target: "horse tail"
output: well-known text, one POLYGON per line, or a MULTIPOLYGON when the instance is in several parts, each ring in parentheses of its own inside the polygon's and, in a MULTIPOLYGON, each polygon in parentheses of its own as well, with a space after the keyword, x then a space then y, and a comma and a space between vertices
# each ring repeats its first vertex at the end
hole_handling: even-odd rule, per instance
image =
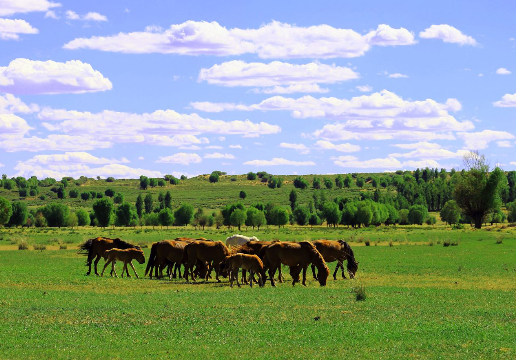
POLYGON ((95 239, 90 239, 86 241, 83 244, 79 245, 79 249, 78 253, 87 256, 86 266, 88 266, 91 262, 93 247, 93 240, 95 239))
POLYGON ((348 243, 343 241, 341 243, 345 250, 347 255, 346 254, 347 266, 348 272, 352 272, 354 274, 358 269, 358 263, 355 258, 353 250, 351 248, 348 243))
POLYGON ((146 267, 145 275, 146 277, 150 269, 151 273, 152 271, 153 266, 154 268, 155 261, 157 254, 157 247, 158 243, 156 242, 157 243, 153 243, 151 247, 151 251, 149 257, 148 263, 146 267))

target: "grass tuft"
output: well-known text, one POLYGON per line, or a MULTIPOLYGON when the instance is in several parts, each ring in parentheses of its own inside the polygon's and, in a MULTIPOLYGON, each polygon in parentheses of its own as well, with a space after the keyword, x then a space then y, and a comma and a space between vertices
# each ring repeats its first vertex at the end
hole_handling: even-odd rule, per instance
POLYGON ((37 250, 41 251, 46 250, 46 245, 40 244, 34 244, 33 246, 34 250, 39 251, 37 250))
POLYGON ((365 246, 370 246, 370 241, 368 240, 365 241, 365 246))
POLYGON ((28 250, 28 245, 26 241, 24 240, 22 240, 18 245, 18 250, 28 250))
POLYGON ((359 282, 352 288, 352 292, 353 294, 354 292, 356 301, 362 301, 366 300, 367 297, 365 285, 359 282))
POLYGON ((67 250, 67 245, 63 244, 60 245, 60 250, 67 250))
POLYGON ((503 238, 499 238, 496 240, 496 244, 502 244, 503 242, 503 238))

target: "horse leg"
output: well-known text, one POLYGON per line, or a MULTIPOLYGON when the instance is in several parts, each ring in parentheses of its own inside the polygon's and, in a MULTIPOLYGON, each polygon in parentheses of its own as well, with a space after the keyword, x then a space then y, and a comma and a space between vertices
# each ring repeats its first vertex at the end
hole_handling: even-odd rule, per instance
POLYGON ((99 275, 98 272, 97 266, 99 261, 100 261, 101 256, 99 255, 101 254, 98 254, 95 260, 94 264, 95 274, 98 275, 99 275))
MULTIPOLYGON (((128 268, 127 263, 124 263, 124 269, 125 267, 127 277, 131 277, 128 271, 128 268)), ((129 261, 129 265, 130 263, 132 267, 132 261, 129 261)))
POLYGON ((347 279, 345 275, 344 266, 343 267, 343 263, 341 260, 340 265, 342 272, 342 277, 343 279, 347 279))
POLYGON ((111 262, 111 260, 108 260, 105 264, 101 274, 102 277, 106 268, 111 262))
POLYGON ((132 265, 132 261, 128 263, 131 265, 129 266, 131 266, 135 274, 136 278, 140 278, 139 277, 137 273, 133 264, 132 265))
POLYGON ((284 278, 282 274, 282 267, 281 262, 278 268, 279 272, 278 275, 278 281, 281 283, 283 283, 285 279, 284 278))
POLYGON ((239 268, 237 268, 236 271, 236 277, 235 275, 236 279, 237 285, 240 289, 241 286, 238 277, 239 279, 239 268))
MULTIPOLYGON (((250 279, 249 284, 252 289, 253 283, 254 274, 252 270, 250 270, 250 279)), ((243 271, 245 271, 244 269, 243 271)))
MULTIPOLYGON (((220 267, 221 266, 218 265, 214 266, 215 270, 216 279, 219 284, 222 281, 219 278, 220 267)), ((238 274, 239 276, 238 271, 239 271, 237 268, 237 275, 236 273, 237 279, 237 283, 239 287, 240 287, 238 279, 238 274)))
POLYGON ((246 269, 242 269, 242 281, 244 284, 248 284, 246 273, 247 275, 247 273, 246 269))
POLYGON ((274 281, 275 271, 276 271, 275 267, 271 264, 269 268, 269 275, 271 283, 271 286, 275 287, 276 286, 274 281))
POLYGON ((314 280, 318 280, 317 277, 315 270, 315 266, 312 264, 311 263, 311 267, 313 275, 314 280))
POLYGON ((86 275, 90 275, 91 271, 91 269, 93 258, 93 254, 91 251, 88 255, 87 262, 87 266, 89 267, 87 272, 86 275))
POLYGON ((116 261, 113 261, 112 264, 112 273, 114 273, 115 277, 118 278, 118 276, 116 272, 115 265, 116 261))
POLYGON ((303 278, 302 285, 305 286, 306 286, 306 274, 308 266, 304 266, 306 267, 303 267, 303 278))
MULTIPOLYGON (((337 280, 336 276, 341 263, 339 259, 337 262, 337 264, 335 270, 333 274, 334 280, 337 280)), ((312 263, 312 268, 313 270, 314 266, 312 263)))

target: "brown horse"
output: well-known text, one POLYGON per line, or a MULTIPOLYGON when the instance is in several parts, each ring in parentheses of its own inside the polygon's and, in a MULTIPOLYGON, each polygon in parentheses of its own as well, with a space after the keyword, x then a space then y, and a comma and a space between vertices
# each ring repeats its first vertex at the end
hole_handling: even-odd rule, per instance
POLYGON ((79 252, 83 251, 82 253, 88 256, 86 266, 90 266, 86 274, 88 276, 91 272, 91 267, 93 259, 96 257, 94 264, 95 270, 95 274, 99 276, 97 266, 100 259, 104 254, 105 251, 111 249, 115 248, 122 249, 127 249, 131 248, 140 249, 140 247, 126 242, 118 238, 114 239, 107 238, 103 237, 96 237, 98 238, 90 239, 78 247, 80 248, 79 252))
MULTIPOLYGON (((232 248, 231 249, 232 253, 237 253, 253 255, 258 255, 263 260, 264 253, 263 249, 274 242, 270 241, 250 241, 246 243, 232 248)), ((242 281, 247 285, 246 271, 244 268, 242 271, 242 281)), ((278 278, 281 284, 283 282, 283 278, 282 274, 281 267, 279 267, 279 271, 278 278)))
MULTIPOLYGON (((184 256, 183 261, 185 268, 184 277, 188 283, 188 279, 189 271, 193 282, 195 279, 193 268, 199 259, 200 261, 208 264, 213 263, 216 273, 216 278, 217 282, 220 282, 219 276, 220 272, 220 264, 230 253, 229 249, 220 241, 212 242, 214 241, 197 241, 187 244, 184 250, 184 256)), ((204 278, 207 280, 208 275, 204 278)))
POLYGON ((265 248, 264 265, 269 267, 269 276, 271 281, 271 285, 275 287, 274 278, 275 271, 283 264, 289 266, 291 274, 294 274, 293 279, 293 285, 299 281, 299 272, 303 269, 303 279, 302 284, 306 287, 306 271, 309 264, 313 263, 318 269, 319 275, 318 280, 321 286, 325 286, 329 274, 329 270, 325 263, 323 258, 314 245, 309 242, 304 241, 299 243, 287 242, 277 242, 270 245, 265 248))
MULTIPOLYGON (((222 271, 227 270, 229 274, 230 282, 230 286, 233 287, 233 281, 236 277, 237 286, 240 287, 240 284, 238 280, 238 273, 240 268, 250 271, 250 279, 252 279, 255 272, 259 275, 259 286, 263 287, 265 279, 265 275, 263 263, 257 255, 239 254, 235 254, 226 257, 220 264, 220 268, 222 271)), ((252 287, 253 281, 249 281, 250 287, 252 287)))
MULTIPOLYGON (((163 268, 168 265, 172 266, 176 265, 176 271, 182 262, 185 247, 188 243, 185 241, 180 241, 165 240, 151 244, 151 251, 145 273, 145 277, 150 272, 150 277, 152 280, 152 273, 155 269, 155 277, 158 278, 163 277, 163 268), (157 274, 159 269, 159 275, 157 274)), ((168 278, 172 278, 172 272, 171 271, 168 278)))
POLYGON ((145 264, 145 259, 143 251, 135 248, 129 249, 122 249, 114 248, 105 251, 103 256, 106 261, 101 275, 102 277, 107 266, 111 263, 112 265, 112 269, 111 276, 115 273, 115 277, 118 277, 115 268, 115 264, 117 260, 124 261, 124 266, 122 272, 122 278, 124 274, 124 269, 127 273, 127 276, 130 277, 128 272, 127 265, 129 263, 138 279, 138 275, 132 263, 132 260, 135 259, 141 264, 145 264))
MULTIPOLYGON (((342 271, 342 278, 346 279, 344 272, 343 262, 347 259, 347 267, 348 273, 351 279, 355 277, 356 272, 358 268, 358 262, 355 260, 353 251, 347 242, 341 240, 337 241, 329 240, 317 240, 312 242, 323 257, 326 263, 337 261, 337 265, 333 274, 334 280, 336 280, 336 277, 339 267, 342 271)), ((318 279, 315 272, 315 266, 312 264, 311 268, 313 273, 314 279, 318 279)))

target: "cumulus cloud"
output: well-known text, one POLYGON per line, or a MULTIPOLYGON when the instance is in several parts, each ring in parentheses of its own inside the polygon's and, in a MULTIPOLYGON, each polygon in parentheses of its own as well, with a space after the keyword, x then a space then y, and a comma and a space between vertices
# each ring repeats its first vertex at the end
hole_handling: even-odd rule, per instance
POLYGON ((301 153, 302 154, 306 154, 310 153, 310 150, 306 145, 302 144, 290 143, 286 143, 282 142, 279 146, 283 148, 286 148, 293 149, 301 153))
POLYGON ((223 147, 221 146, 215 145, 211 145, 213 146, 207 146, 204 148, 209 149, 223 149, 223 147))
MULTIPOLYGON (((18 138, 22 137, 26 134, 32 129, 25 120, 13 114, 0 114, 0 139, 7 139, 18 138)), ((0 140, 0 144, 2 143, 0 140)))
POLYGON ((188 165, 192 163, 198 163, 202 162, 202 158, 197 154, 193 153, 177 153, 172 155, 163 157, 159 157, 159 159, 155 162, 158 163, 171 163, 175 164, 188 165))
MULTIPOLYGON (((7 94, 3 95, 0 95, 0 114, 17 113, 30 113, 34 112, 39 111, 39 105, 33 104, 27 105, 20 99, 11 94, 7 94)), ((1 83, 0 81, 0 87, 1 83)))
POLYGON ((39 32, 38 29, 32 27, 29 23, 24 20, 16 19, 6 19, 0 18, 0 40, 19 40, 19 34, 36 34, 39 32))
POLYGON ((66 18, 69 20, 93 21, 101 22, 103 21, 107 21, 107 17, 96 12, 89 12, 85 15, 81 16, 75 12, 71 10, 67 10, 65 13, 66 18))
POLYGON ((389 78, 408 78, 409 76, 405 74, 399 73, 393 73, 388 75, 389 78))
POLYGON ((440 149, 441 147, 442 146, 436 143, 431 143, 424 141, 421 142, 404 144, 394 144, 393 146, 403 149, 440 149))
POLYGON ((504 140, 509 140, 514 139, 514 135, 508 132, 502 131, 484 130, 480 132, 469 133, 471 132, 458 132, 458 137, 464 140, 464 148, 470 150, 481 150, 487 148, 489 143, 493 141, 504 140))
POLYGON ((359 78, 359 74, 350 69, 351 68, 323 64, 316 62, 300 65, 276 61, 269 63, 246 63, 245 61, 235 60, 212 66, 213 67, 207 69, 205 68, 200 71, 198 81, 205 81, 211 84, 232 87, 238 86, 255 87, 260 87, 265 89, 256 89, 255 92, 272 93, 317 92, 325 92, 329 90, 325 89, 321 89, 318 84, 332 84, 359 78))
POLYGON ((46 12, 44 17, 46 18, 59 19, 59 16, 57 16, 56 12, 52 10, 50 10, 46 12))
POLYGON ((206 154, 205 153, 204 158, 211 159, 235 159, 235 156, 231 154, 226 153, 224 154, 216 152, 214 153, 206 154))
POLYGON ((496 70, 496 74, 501 75, 510 75, 511 73, 512 72, 505 68, 500 68, 496 70))
POLYGON ((447 43, 454 43, 462 45, 470 45, 474 46, 478 44, 473 37, 465 35, 459 30, 452 26, 445 24, 439 25, 431 25, 430 27, 419 33, 419 37, 426 39, 438 39, 442 40, 447 43))
POLYGON ((428 167, 433 168, 437 168, 441 166, 434 160, 412 161, 401 162, 397 159, 391 156, 390 156, 386 158, 378 158, 367 160, 350 159, 342 160, 335 160, 333 164, 343 167, 349 168, 372 169, 382 169, 386 170, 405 169, 425 168, 428 167))
POLYGON ((234 145, 229 145, 229 148, 240 149, 242 149, 242 146, 238 144, 234 145))
POLYGON ((493 105, 497 107, 516 107, 516 93, 514 94, 505 94, 500 101, 494 102, 493 105))
POLYGON ((4 67, 0 67, 0 92, 8 92, 18 94, 50 94, 73 93, 81 93, 111 90, 113 84, 98 71, 94 70, 90 64, 75 60, 64 62, 56 62, 51 60, 45 61, 35 61, 23 58, 19 58, 10 62, 8 66, 4 67))
POLYGON ((59 134, 51 134, 44 138, 35 136, 29 137, 21 137, 22 133, 17 136, 8 138, 7 140, 0 141, 0 148, 7 152, 28 151, 32 152, 47 151, 80 151, 97 149, 102 148, 108 148, 113 146, 113 142, 99 140, 93 137, 77 135, 78 136, 74 136, 59 134))
POLYGON ((358 145, 353 145, 349 143, 337 144, 333 144, 332 142, 324 140, 320 140, 315 143, 316 147, 322 150, 335 150, 341 152, 355 152, 360 151, 361 147, 358 145))
POLYGON ((61 4, 52 2, 47 0, 0 0, 0 16, 7 16, 12 15, 17 13, 40 12, 47 11, 52 8, 61 6, 61 4))
POLYGON ((255 160, 247 161, 243 163, 244 165, 261 166, 277 166, 281 165, 290 166, 312 166, 316 165, 314 162, 310 161, 298 162, 300 161, 293 161, 282 158, 274 158, 271 160, 255 160))
POLYGON ((389 154, 389 157, 404 158, 434 159, 443 159, 458 158, 462 158, 470 152, 466 150, 459 150, 455 152, 450 151, 445 149, 431 148, 420 148, 406 153, 395 153, 389 154))
POLYGON ((207 134, 241 135, 245 137, 256 137, 262 135, 280 133, 281 127, 262 122, 254 123, 248 120, 243 121, 239 120, 231 121, 214 120, 203 118, 196 114, 180 114, 172 110, 158 110, 152 113, 137 114, 111 111, 106 110, 99 113, 73 111, 45 108, 37 116, 44 121, 42 125, 49 131, 60 132, 72 135, 90 136, 100 140, 115 143, 143 143, 162 146, 182 146, 197 145, 209 142, 207 138, 199 138, 198 135, 207 134))
POLYGON ((255 29, 226 28, 215 22, 187 21, 181 24, 174 24, 165 30, 153 29, 153 31, 122 33, 110 36, 86 38, 77 38, 64 45, 64 49, 93 49, 105 51, 128 53, 163 53, 187 55, 210 55, 221 56, 251 54, 256 54, 262 58, 316 58, 357 57, 363 55, 373 46, 415 45, 414 35, 406 29, 402 28, 396 29, 384 24, 379 25, 377 29, 362 35, 350 29, 341 29, 326 25, 319 25, 307 27, 300 27, 275 21, 255 29))
POLYGON ((497 144, 500 147, 508 148, 513 147, 513 146, 510 141, 498 141, 497 144))
POLYGON ((326 93, 330 91, 330 90, 326 88, 322 88, 317 84, 296 84, 298 85, 280 86, 276 86, 265 88, 255 88, 250 91, 254 93, 273 94, 280 94, 303 93, 326 93))

